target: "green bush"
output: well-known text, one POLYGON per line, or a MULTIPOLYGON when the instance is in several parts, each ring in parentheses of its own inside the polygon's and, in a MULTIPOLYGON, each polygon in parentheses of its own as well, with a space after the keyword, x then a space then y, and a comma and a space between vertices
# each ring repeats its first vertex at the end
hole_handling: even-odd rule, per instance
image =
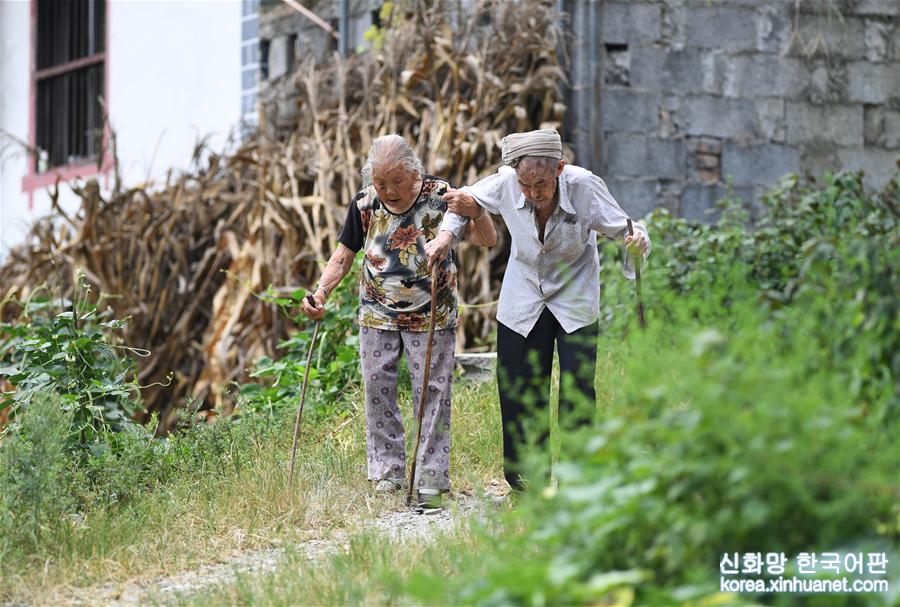
MULTIPOLYGON (((358 356, 359 340, 355 324, 357 318, 358 300, 355 281, 346 278, 332 294, 326 306, 326 314, 321 322, 310 370, 307 402, 315 405, 306 410, 313 415, 329 415, 337 410, 342 396, 348 393, 348 386, 360 384, 358 356)), ((310 345, 315 325, 301 312, 300 303, 307 293, 303 288, 281 296, 270 288, 263 298, 276 304, 295 326, 305 327, 277 346, 284 353, 277 359, 262 357, 256 363, 251 376, 260 379, 262 383, 250 383, 239 386, 237 411, 270 411, 285 407, 293 408, 297 405, 302 387, 310 345)), ((349 274, 355 277, 361 269, 359 259, 349 274)))
MULTIPOLYGON (((791 178, 766 197, 770 217, 751 229, 733 206, 720 226, 698 225, 657 211, 648 219, 655 253, 643 276, 649 324, 643 333, 636 328, 634 285, 620 277, 621 248, 605 250, 602 358, 616 377, 599 377, 609 403, 597 428, 562 434, 556 489, 541 490, 546 481, 539 465, 532 473, 533 492, 522 497, 508 535, 485 545, 484 568, 456 582, 448 601, 482 604, 611 604, 666 605, 725 604, 885 605, 898 598, 879 594, 734 596, 719 593, 719 564, 723 553, 782 552, 791 560, 800 552, 888 552, 891 587, 898 588, 896 563, 900 556, 900 467, 898 393, 900 330, 896 278, 900 273, 897 178, 882 195, 863 192, 860 174, 829 176, 821 189, 805 188, 791 178)), ((426 582, 412 587, 439 587, 428 572, 416 571, 426 582)), ((432 600, 412 590, 413 600, 432 600)))
POLYGON ((58 534, 59 529, 66 524, 64 517, 74 511, 75 501, 70 491, 74 474, 70 448, 69 434, 72 414, 63 409, 61 398, 55 395, 39 392, 33 395, 29 409, 21 418, 16 433, 8 436, 0 443, 0 562, 6 562, 7 555, 20 551, 29 552, 36 551, 42 544, 58 534))
POLYGON ((131 419, 138 409, 138 386, 134 377, 135 362, 124 352, 131 350, 115 343, 110 332, 122 327, 124 321, 112 319, 110 310, 101 311, 88 301, 90 287, 85 283, 79 283, 75 301, 38 297, 19 303, 23 311, 16 322, 0 324, 0 375, 7 377, 16 390, 11 394, 0 395, 0 409, 11 407, 11 419, 15 418, 28 407, 35 394, 51 391, 60 395, 64 408, 71 413, 73 440, 97 452, 105 448, 101 440, 107 433, 120 431, 132 424, 131 419))
MULTIPOLYGON (((900 271, 900 172, 882 193, 864 192, 861 173, 827 175, 822 188, 801 185, 795 177, 789 177, 764 197, 768 213, 756 228, 748 229, 738 203, 725 199, 722 224, 713 227, 673 217, 664 210, 656 210, 647 220, 656 249, 643 276, 647 312, 649 319, 674 325, 685 312, 696 321, 713 322, 729 319, 734 302, 752 301, 776 320, 785 308, 797 308, 818 316, 819 347, 810 351, 811 356, 828 353, 827 363, 843 374, 852 391, 851 403, 866 407, 877 419, 900 416, 897 394, 897 379, 900 375, 900 301, 896 296, 896 277, 900 271)), ((618 278, 621 247, 604 248, 606 263, 602 276, 608 280, 603 293, 601 322, 606 333, 621 334, 634 329, 634 285, 618 278)))
MULTIPOLYGON (((525 514, 536 526, 524 540, 552 556, 528 555, 535 573, 528 586, 520 579, 506 590, 513 597, 531 603, 539 592, 551 603, 566 604, 602 597, 610 580, 602 573, 623 572, 620 583, 637 587, 640 604, 670 605, 716 591, 719 559, 725 552, 783 552, 791 558, 801 551, 880 550, 897 544, 898 491, 896 479, 900 458, 895 445, 897 425, 874 433, 860 409, 847 406, 847 386, 825 366, 810 373, 806 352, 817 345, 807 329, 794 329, 790 345, 777 335, 781 327, 747 313, 732 333, 699 325, 635 338, 620 358, 629 380, 602 425, 581 435, 564 437, 558 470, 559 491, 528 502, 525 514)), ((509 563, 510 574, 521 563, 509 563)))

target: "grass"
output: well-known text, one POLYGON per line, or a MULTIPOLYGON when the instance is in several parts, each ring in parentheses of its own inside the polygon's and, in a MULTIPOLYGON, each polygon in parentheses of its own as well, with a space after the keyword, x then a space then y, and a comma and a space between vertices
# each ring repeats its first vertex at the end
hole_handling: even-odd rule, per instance
MULTIPOLYGON (((288 547, 285 559, 274 572, 262 575, 238 575, 236 580, 198 594, 181 598, 179 604, 205 606, 223 605, 322 606, 363 604, 419 604, 446 605, 464 603, 472 590, 471 581, 482 576, 484 563, 493 558, 503 558, 503 538, 518 535, 527 523, 508 506, 486 512, 476 520, 464 520, 453 530, 436 534, 429 543, 416 540, 399 541, 369 528, 352 536, 345 550, 312 563, 295 548, 288 547)), ((454 458, 451 470, 455 489, 480 489, 474 472, 485 468, 485 454, 490 465, 484 480, 503 476, 497 464, 502 458, 499 411, 495 383, 474 388, 457 386, 454 404, 454 458), (459 439, 474 441, 468 448, 460 448, 459 439), (461 400, 472 396, 474 406, 468 407, 461 400)), ((612 401, 615 387, 621 382, 624 370, 612 349, 614 343, 609 339, 598 353, 597 394, 598 416, 602 416, 612 401)), ((558 361, 555 357, 549 417, 553 430, 550 441, 554 461, 559 450, 560 436, 557 425, 558 387, 558 361)))
POLYGON ((319 606, 365 604, 399 604, 418 603, 445 604, 462 590, 454 585, 454 578, 464 573, 466 578, 476 574, 481 564, 481 558, 472 558, 473 554, 483 554, 490 540, 480 526, 464 524, 453 531, 435 534, 432 542, 407 541, 400 542, 371 531, 361 533, 353 537, 345 551, 317 562, 311 562, 295 551, 288 551, 285 560, 276 571, 262 576, 242 575, 235 582, 198 595, 184 598, 179 604, 206 606, 229 604, 286 606, 293 605, 319 606), (446 573, 438 583, 415 574, 419 570, 446 573), (431 599, 421 600, 422 595, 431 599))
MULTIPOLYGON (((5 563, 0 600, 44 604, 73 600, 91 602, 94 586, 147 580, 188 570, 236 551, 326 537, 338 529, 351 529, 364 520, 403 507, 403 496, 376 496, 372 491, 365 476, 365 436, 360 393, 346 396, 351 407, 345 417, 308 421, 298 450, 296 488, 288 487, 287 479, 293 412, 284 411, 269 431, 261 434, 245 452, 235 453, 231 465, 220 474, 187 472, 123 505, 85 513, 83 524, 69 526, 58 544, 23 562, 5 563)), ((488 478, 502 478, 499 417, 495 385, 457 383, 454 387, 451 472, 454 490, 477 491, 488 478)), ((410 403, 407 390, 401 390, 401 405, 409 428, 410 403)))

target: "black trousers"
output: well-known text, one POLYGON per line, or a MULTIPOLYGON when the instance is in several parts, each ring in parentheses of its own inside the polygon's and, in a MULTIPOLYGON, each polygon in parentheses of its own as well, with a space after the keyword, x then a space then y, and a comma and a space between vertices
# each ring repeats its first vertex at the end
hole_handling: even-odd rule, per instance
POLYGON ((503 429, 504 474, 511 487, 522 489, 521 464, 530 429, 537 446, 545 447, 549 434, 549 406, 554 345, 559 353, 560 375, 559 422, 561 427, 572 427, 590 423, 596 406, 594 386, 597 346, 598 326, 597 322, 567 334, 549 309, 545 309, 526 338, 498 322, 497 346, 498 358, 497 370, 498 387, 503 429))

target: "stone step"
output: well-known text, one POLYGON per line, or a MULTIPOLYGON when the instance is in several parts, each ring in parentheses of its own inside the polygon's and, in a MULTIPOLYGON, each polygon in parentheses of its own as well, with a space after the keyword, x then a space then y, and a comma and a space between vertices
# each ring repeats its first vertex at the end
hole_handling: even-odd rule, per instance
POLYGON ((497 352, 489 352, 487 353, 460 353, 455 356, 457 366, 461 371, 463 379, 480 382, 493 380, 495 373, 497 352))

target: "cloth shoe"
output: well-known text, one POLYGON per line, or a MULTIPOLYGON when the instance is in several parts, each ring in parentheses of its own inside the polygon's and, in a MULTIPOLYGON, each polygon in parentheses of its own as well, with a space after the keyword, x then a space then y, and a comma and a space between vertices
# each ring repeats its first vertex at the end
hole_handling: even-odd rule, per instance
POLYGON ((435 489, 422 489, 417 492, 417 497, 416 501, 418 509, 425 512, 434 511, 439 511, 442 507, 442 496, 440 491, 435 489))
POLYGON ((404 489, 406 484, 404 479, 381 479, 376 483, 375 490, 378 493, 390 493, 400 491, 404 489))

